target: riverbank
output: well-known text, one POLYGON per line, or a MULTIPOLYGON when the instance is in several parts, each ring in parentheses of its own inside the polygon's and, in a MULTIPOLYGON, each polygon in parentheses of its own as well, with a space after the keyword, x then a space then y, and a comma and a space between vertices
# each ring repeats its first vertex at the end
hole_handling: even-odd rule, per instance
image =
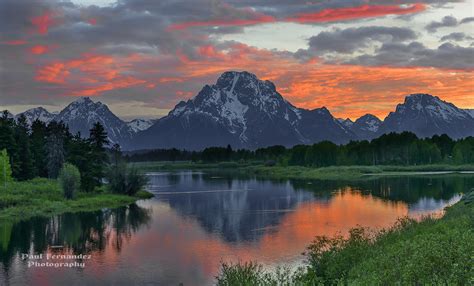
POLYGON ((49 216, 72 212, 81 212, 98 210, 104 208, 113 208, 133 203, 138 200, 153 197, 151 193, 144 191, 138 192, 136 196, 128 196, 109 193, 105 191, 90 193, 79 192, 74 200, 66 200, 56 180, 51 180, 42 178, 38 178, 24 182, 12 182, 8 183, 7 188, 0 187, 0 223, 3 221, 16 221, 25 220, 37 216, 49 216))
POLYGON ((191 170, 201 171, 206 170, 216 172, 236 172, 248 175, 255 175, 267 178, 276 179, 341 180, 351 180, 368 178, 370 176, 396 176, 419 175, 432 175, 453 174, 474 171, 474 164, 464 165, 438 165, 402 166, 336 166, 316 168, 299 166, 266 166, 260 162, 250 163, 224 162, 218 163, 170 162, 142 162, 133 164, 139 171, 144 172, 191 170))
POLYGON ((447 208, 444 216, 440 219, 428 218, 418 221, 403 219, 389 229, 376 232, 361 228, 351 229, 349 236, 323 237, 316 237, 313 243, 308 246, 306 254, 307 261, 305 266, 296 271, 283 268, 275 272, 268 271, 256 262, 233 264, 223 264, 217 280, 217 285, 334 285, 338 284, 349 285, 465 285, 472 284, 474 275, 472 264, 474 237, 474 189, 459 202, 447 208))

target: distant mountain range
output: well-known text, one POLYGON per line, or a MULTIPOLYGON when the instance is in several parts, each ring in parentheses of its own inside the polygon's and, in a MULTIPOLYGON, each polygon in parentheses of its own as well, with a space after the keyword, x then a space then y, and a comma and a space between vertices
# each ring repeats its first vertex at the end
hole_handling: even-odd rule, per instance
POLYGON ((437 134, 446 134, 455 139, 474 135, 474 110, 463 110, 430 94, 412 94, 382 121, 373 115, 367 114, 354 121, 335 118, 325 107, 309 110, 295 107, 281 96, 272 82, 260 80, 253 74, 246 72, 224 72, 214 85, 207 85, 192 99, 180 102, 166 116, 157 120, 135 119, 127 123, 114 115, 105 104, 93 101, 86 97, 74 101, 59 113, 51 113, 41 107, 28 110, 14 117, 24 114, 30 124, 37 119, 45 122, 62 121, 69 126, 72 133, 80 132, 83 136, 87 136, 93 123, 101 122, 108 133, 110 142, 121 144, 125 150, 165 148, 176 148, 192 150, 198 150, 211 146, 225 146, 229 144, 234 148, 242 148, 255 149, 261 147, 275 145, 293 146, 299 144, 311 144, 324 140, 329 140, 336 143, 346 143, 352 140, 369 140, 389 132, 411 131, 421 137, 427 137, 437 134))
POLYGON ((93 102, 89 97, 83 97, 71 103, 58 113, 51 113, 42 107, 32 108, 13 117, 18 118, 23 114, 26 118, 27 122, 30 124, 37 119, 46 123, 53 121, 62 121, 68 126, 72 134, 80 133, 84 137, 88 137, 90 130, 94 123, 99 122, 103 125, 108 134, 108 138, 111 143, 117 143, 122 144, 131 140, 136 133, 144 130, 151 126, 155 120, 138 119, 128 122, 123 121, 110 111, 106 104, 99 102, 93 102))

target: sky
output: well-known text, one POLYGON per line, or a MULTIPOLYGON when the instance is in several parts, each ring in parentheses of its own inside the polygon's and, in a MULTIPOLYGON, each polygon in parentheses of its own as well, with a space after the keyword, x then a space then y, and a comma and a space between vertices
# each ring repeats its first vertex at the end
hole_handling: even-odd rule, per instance
POLYGON ((326 106, 335 117, 355 119, 369 112, 382 119, 410 93, 430 93, 463 108, 474 108, 474 0, 186 0, 72 0, 1 0, 0 5, 0 108, 16 113, 41 105, 52 111, 57 111, 82 95, 106 103, 115 114, 124 119, 141 118, 156 118, 166 115, 179 101, 192 98, 207 84, 213 84, 224 70, 251 71, 261 79, 273 81, 281 94, 295 106, 310 109, 326 106))

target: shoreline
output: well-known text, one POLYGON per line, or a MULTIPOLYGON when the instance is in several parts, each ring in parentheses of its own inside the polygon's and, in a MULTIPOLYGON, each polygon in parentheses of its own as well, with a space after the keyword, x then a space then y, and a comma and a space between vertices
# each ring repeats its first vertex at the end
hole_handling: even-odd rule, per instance
POLYGON ((259 164, 228 162, 215 163, 167 162, 140 162, 136 163, 131 163, 140 171, 146 173, 160 171, 180 171, 184 170, 203 171, 207 170, 217 173, 235 173, 243 175, 254 175, 258 177, 273 179, 323 180, 364 180, 387 176, 431 176, 454 175, 474 175, 474 165, 432 165, 410 166, 380 165, 382 166, 335 166, 316 168, 300 166, 266 166, 259 164))
POLYGON ((68 213, 72 213, 94 211, 106 208, 115 208, 128 205, 142 199, 147 199, 155 196, 147 191, 142 190, 134 196, 129 196, 110 193, 106 191, 90 193, 78 193, 76 198, 72 200, 66 200, 63 195, 56 181, 42 178, 37 178, 29 181, 19 182, 10 182, 6 190, 2 187, 0 190, 0 223, 14 223, 36 217, 46 217, 68 213))

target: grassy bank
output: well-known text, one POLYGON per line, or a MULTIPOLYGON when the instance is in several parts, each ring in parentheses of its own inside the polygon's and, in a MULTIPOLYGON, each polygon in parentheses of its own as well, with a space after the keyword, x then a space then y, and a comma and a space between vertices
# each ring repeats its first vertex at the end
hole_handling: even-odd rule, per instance
POLYGON ((305 266, 296 271, 281 269, 275 272, 267 271, 257 263, 223 264, 217 280, 217 285, 472 285, 474 281, 474 268, 473 264, 474 250, 474 190, 462 200, 448 209, 441 219, 428 218, 418 221, 405 219, 400 221, 390 229, 376 232, 360 228, 353 229, 347 237, 317 237, 307 250, 306 255, 307 260, 305 266))
POLYGON ((403 175, 419 174, 422 172, 445 172, 474 171, 474 164, 466 165, 434 165, 406 166, 337 166, 317 168, 298 166, 265 166, 259 162, 249 163, 225 162, 218 163, 168 162, 142 162, 138 163, 133 163, 135 167, 142 172, 189 170, 207 170, 228 172, 229 171, 235 171, 244 174, 255 175, 275 179, 310 179, 333 180, 339 180, 343 179, 348 180, 360 179, 369 175, 374 176, 403 175))
POLYGON ((142 191, 133 197, 108 193, 104 191, 92 193, 87 193, 79 192, 74 200, 66 200, 56 180, 38 178, 30 181, 22 182, 12 182, 8 184, 6 189, 2 186, 0 189, 0 223, 3 221, 17 221, 27 219, 36 216, 49 216, 69 212, 91 211, 106 208, 114 208, 132 203, 139 199, 151 198, 152 194, 142 191))

